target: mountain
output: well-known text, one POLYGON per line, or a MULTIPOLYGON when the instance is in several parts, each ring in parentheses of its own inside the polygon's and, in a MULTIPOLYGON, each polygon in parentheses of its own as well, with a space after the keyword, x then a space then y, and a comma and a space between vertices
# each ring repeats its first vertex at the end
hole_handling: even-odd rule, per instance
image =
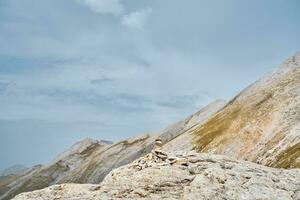
POLYGON ((196 129, 200 127, 203 123, 207 121, 207 119, 223 107, 224 107, 226 102, 223 100, 217 100, 213 102, 215 103, 210 104, 201 110, 194 114, 184 121, 185 125, 188 128, 181 134, 179 134, 171 139, 163 145, 163 149, 166 151, 187 151, 192 150, 194 149, 193 142, 195 138, 193 134, 196 129))
POLYGON ((285 61, 274 71, 248 87, 233 99, 205 123, 192 132, 196 139, 193 142, 194 147, 200 152, 208 152, 218 154, 225 154, 232 158, 248 160, 268 166, 283 168, 300 168, 300 52, 285 61))
POLYGON ((0 172, 0 176, 18 175, 19 175, 23 174, 27 169, 28 171, 28 168, 22 165, 18 164, 14 165, 8 168, 3 170, 0 172))
POLYGON ((204 200, 211 199, 218 200, 225 199, 229 200, 244 199, 249 199, 291 200, 300 199, 300 169, 287 170, 270 168, 247 161, 243 161, 233 160, 224 156, 209 154, 202 154, 191 152, 185 153, 175 153, 169 154, 167 159, 160 159, 151 153, 136 160, 135 162, 112 171, 104 180, 100 185, 82 184, 65 184, 52 186, 45 189, 18 195, 14 200, 46 200, 61 199, 65 200, 94 199, 170 199, 193 200, 204 200))
POLYGON ((57 157, 46 166, 38 166, 25 174, 16 178, 11 182, 0 183, 0 199, 3 200, 9 199, 22 192, 41 189, 54 184, 65 183, 100 183, 111 170, 127 164, 148 153, 152 150, 156 138, 160 137, 165 144, 182 134, 189 131, 195 127, 200 125, 212 115, 225 105, 226 102, 221 100, 217 100, 186 119, 171 125, 164 129, 154 134, 146 134, 124 140, 114 144, 109 144, 90 139, 86 139, 77 143, 57 157))
POLYGON ((129 199, 136 198, 160 199, 166 197, 189 199, 299 199, 300 177, 298 169, 289 168, 300 168, 300 54, 296 54, 282 63, 279 67, 244 90, 229 102, 216 101, 186 119, 176 123, 155 134, 146 134, 135 137, 113 144, 109 144, 89 139, 79 142, 45 166, 38 166, 22 175, 0 183, 1 199, 9 199, 22 192, 35 190, 44 188, 50 185, 66 183, 89 183, 101 185, 83 185, 65 184, 51 187, 44 190, 20 195, 15 199, 52 199, 60 197, 64 199, 106 199, 125 198, 129 199), (162 139, 162 149, 156 149, 157 155, 153 156, 153 148, 158 137, 162 139), (224 154, 219 156, 214 154, 224 154), (277 169, 268 167, 282 168, 277 169))
POLYGON ((25 173, 28 169, 28 168, 22 165, 18 164, 16 164, 0 172, 0 194, 4 193, 4 192, 10 188, 6 186, 8 185, 16 180, 20 176, 25 173))

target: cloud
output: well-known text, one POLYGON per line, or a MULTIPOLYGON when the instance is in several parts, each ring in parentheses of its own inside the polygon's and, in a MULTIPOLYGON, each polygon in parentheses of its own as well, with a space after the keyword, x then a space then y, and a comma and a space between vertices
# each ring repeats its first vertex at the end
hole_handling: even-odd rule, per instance
POLYGON ((94 85, 101 85, 106 83, 110 83, 114 82, 114 79, 110 78, 108 78, 102 77, 104 78, 99 78, 91 80, 90 83, 94 85))
POLYGON ((188 109, 194 106, 196 107, 195 110, 198 108, 195 106, 197 102, 206 100, 207 96, 203 94, 205 93, 200 93, 198 94, 188 95, 184 95, 178 96, 180 95, 174 96, 167 96, 167 98, 162 100, 157 103, 159 106, 168 107, 173 109, 177 109, 181 108, 184 109, 188 109))
POLYGON ((148 9, 150 8, 146 9, 143 9, 135 11, 123 16, 122 20, 122 24, 127 27, 130 28, 134 29, 138 29, 139 30, 143 28, 148 18, 151 14, 152 13, 152 9, 148 9))
POLYGON ((104 14, 112 14, 116 16, 122 15, 123 14, 125 9, 123 5, 120 1, 121 0, 76 0, 79 2, 84 4, 90 8, 92 10, 97 13, 104 14))
MULTIPOLYGON (((57 133, 62 141, 69 137, 65 135, 67 131, 74 136, 73 143, 82 135, 110 139, 120 139, 146 131, 157 130, 196 111, 215 98, 229 98, 264 73, 270 70, 274 65, 299 48, 300 38, 299 13, 292 4, 256 1, 243 5, 237 0, 235 8, 229 3, 221 3, 217 1, 184 1, 176 0, 154 1, 143 0, 139 1, 115 0, 74 0, 70 1, 54 0, 0 0, 0 129, 1 141, 6 141, 5 136, 10 136, 16 141, 20 138, 16 137, 17 130, 30 141, 46 141, 45 136, 57 133), (78 126, 78 122, 83 120, 100 124, 91 130, 92 125, 84 123, 84 128, 78 126), (263 20, 254 21, 253 12, 249 12, 249 4, 259 12, 254 14, 263 20), (282 6, 290 6, 286 15, 278 15, 282 10, 282 6), (15 120, 26 119, 20 123, 10 123, 2 120, 15 120), (38 128, 40 120, 44 120, 46 124, 38 128), (39 138, 27 135, 31 133, 38 134, 39 138), (6 124, 11 127, 4 130, 6 124), (266 14, 265 6, 269 8, 266 14), (266 22, 271 25, 265 27, 266 22)), ((1 151, 9 153, 9 146, 1 151)), ((28 150, 28 159, 33 157, 28 150)), ((54 147, 50 152, 59 151, 54 147)), ((58 140, 52 140, 55 145, 58 140)), ((40 158, 46 157, 41 153, 40 158)))
POLYGON ((5 90, 9 87, 10 83, 4 82, 0 82, 0 93, 5 92, 5 90))
POLYGON ((118 19, 121 19, 121 24, 127 27, 132 29, 141 30, 146 22, 148 18, 151 14, 153 10, 149 8, 145 9, 141 9, 125 14, 126 10, 124 6, 121 2, 120 0, 77 0, 77 2, 81 3, 87 6, 93 11, 100 14, 111 14, 121 18, 118 19))

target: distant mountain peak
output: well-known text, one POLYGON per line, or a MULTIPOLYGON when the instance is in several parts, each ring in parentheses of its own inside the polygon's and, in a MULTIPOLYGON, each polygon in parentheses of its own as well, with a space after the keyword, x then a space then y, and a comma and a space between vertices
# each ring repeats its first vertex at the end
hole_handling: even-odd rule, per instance
POLYGON ((20 164, 16 164, 14 165, 13 165, 5 169, 0 172, 0 176, 16 175, 20 175, 24 173, 24 172, 28 170, 28 167, 25 166, 20 164))

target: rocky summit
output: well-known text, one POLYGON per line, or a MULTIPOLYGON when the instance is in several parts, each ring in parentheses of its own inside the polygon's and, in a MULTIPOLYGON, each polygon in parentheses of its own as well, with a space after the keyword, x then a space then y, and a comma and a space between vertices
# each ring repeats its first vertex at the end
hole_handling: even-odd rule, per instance
POLYGON ((106 177, 102 183, 98 185, 84 184, 67 184, 55 185, 42 190, 20 194, 12 200, 45 200, 62 199, 66 200, 127 199, 175 199, 204 200, 208 199, 219 200, 254 199, 277 200, 291 200, 300 199, 300 169, 295 169, 291 170, 271 168, 245 161, 232 160, 225 156, 201 153, 189 152, 174 152, 170 153, 166 153, 167 158, 162 159, 153 153, 148 154, 138 159, 132 163, 114 170, 106 177))

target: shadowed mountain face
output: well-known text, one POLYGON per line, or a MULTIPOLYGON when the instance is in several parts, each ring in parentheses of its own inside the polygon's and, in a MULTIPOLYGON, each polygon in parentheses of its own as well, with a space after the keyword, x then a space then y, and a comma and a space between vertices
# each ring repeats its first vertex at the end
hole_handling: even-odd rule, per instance
POLYGON ((228 104, 205 123, 196 129, 193 133, 195 137, 194 144, 197 150, 201 152, 210 152, 220 154, 224 154, 234 158, 248 160, 269 166, 283 168, 300 168, 300 54, 298 53, 281 64, 275 71, 261 79, 243 91, 232 100, 228 104))
MULTIPOLYGON (((151 151, 153 147, 155 139, 158 137, 162 138, 164 144, 192 129, 196 126, 200 125, 206 121, 211 115, 218 111, 221 107, 225 105, 225 101, 219 100, 212 103, 198 112, 184 120, 176 123, 153 135, 146 134, 125 140, 115 144, 111 144, 90 139, 86 139, 75 144, 56 158, 46 166, 36 166, 25 174, 21 176, 8 179, 0 183, 0 199, 9 199, 22 192, 35 190, 44 188, 51 185, 59 183, 100 183, 109 172, 113 169, 127 164, 151 151)), ((189 146, 191 142, 188 140, 184 143, 189 146)))

